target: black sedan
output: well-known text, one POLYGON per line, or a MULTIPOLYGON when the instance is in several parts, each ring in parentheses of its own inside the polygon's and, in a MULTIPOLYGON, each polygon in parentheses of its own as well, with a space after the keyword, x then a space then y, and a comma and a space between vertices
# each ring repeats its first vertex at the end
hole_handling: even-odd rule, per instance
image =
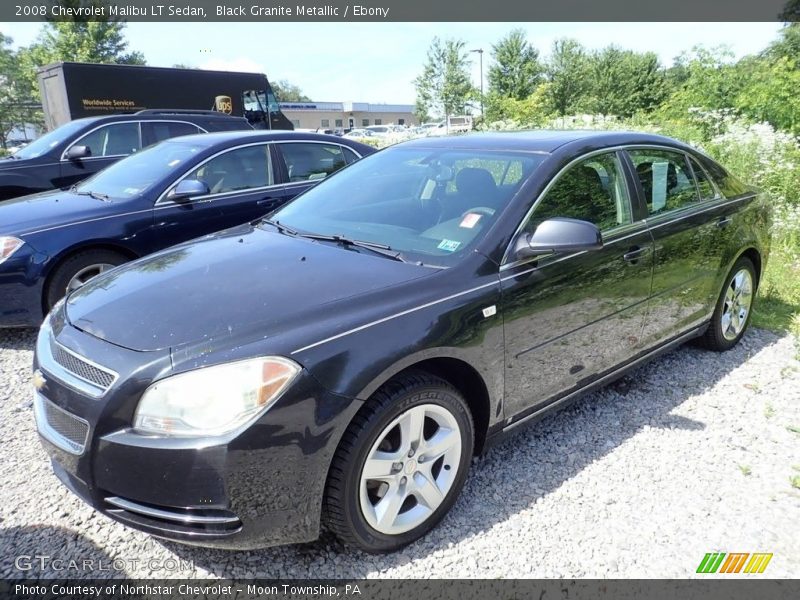
POLYGON ((38 427, 56 473, 68 487, 102 513, 153 535, 205 546, 248 548, 316 539, 323 522, 345 542, 372 553, 395 550, 425 534, 449 511, 463 485, 472 456, 504 435, 691 338, 718 352, 737 344, 748 325, 756 290, 769 253, 770 205, 715 162, 690 147, 665 137, 633 133, 537 132, 418 140, 388 148, 343 170, 259 223, 239 227, 152 255, 93 280, 55 307, 40 332, 35 357, 35 410, 38 427))
POLYGON ((41 193, 0 203, 0 327, 39 325, 46 311, 59 299, 103 271, 174 244, 259 218, 321 181, 326 176, 376 150, 366 145, 330 136, 285 132, 240 131, 177 137, 130 156, 71 188, 41 193))
POLYGON ((45 134, 8 157, 0 159, 0 201, 10 198, 73 185, 129 155, 160 141, 178 136, 217 131, 253 130, 247 120, 213 111, 171 110, 148 109, 131 114, 121 114, 73 120, 45 134))

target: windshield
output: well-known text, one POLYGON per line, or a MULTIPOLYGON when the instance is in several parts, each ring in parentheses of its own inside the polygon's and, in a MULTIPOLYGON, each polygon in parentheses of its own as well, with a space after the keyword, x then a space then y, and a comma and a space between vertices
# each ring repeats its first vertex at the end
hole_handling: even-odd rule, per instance
POLYGON ((543 159, 542 155, 506 152, 419 148, 397 146, 364 158, 311 189, 271 216, 271 220, 302 232, 343 237, 388 246, 406 259, 439 266, 452 265, 479 241, 522 184, 543 159))
POLYGON ((117 162, 76 186, 77 193, 90 193, 105 196, 111 199, 125 199, 140 195, 171 174, 177 175, 190 166, 189 163, 194 156, 206 148, 204 145, 169 140, 157 144, 117 162))
POLYGON ((45 154, 57 146, 76 133, 85 128, 86 122, 78 120, 67 123, 40 137, 19 150, 14 156, 21 159, 27 159, 39 157, 45 154))

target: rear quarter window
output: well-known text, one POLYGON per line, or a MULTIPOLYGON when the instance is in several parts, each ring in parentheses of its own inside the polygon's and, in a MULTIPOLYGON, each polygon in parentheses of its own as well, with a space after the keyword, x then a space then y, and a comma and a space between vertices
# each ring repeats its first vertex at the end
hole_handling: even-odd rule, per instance
POLYGON ((719 164, 705 157, 701 157, 700 161, 707 171, 719 189, 723 196, 727 198, 737 197, 750 191, 749 187, 731 174, 719 164))

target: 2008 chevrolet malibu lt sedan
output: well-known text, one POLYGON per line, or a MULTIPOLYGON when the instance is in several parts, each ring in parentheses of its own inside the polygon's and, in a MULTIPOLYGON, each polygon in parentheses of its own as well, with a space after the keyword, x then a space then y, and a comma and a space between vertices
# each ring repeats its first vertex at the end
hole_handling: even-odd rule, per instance
POLYGON ((510 432, 693 337, 712 350, 726 350, 738 342, 747 327, 758 283, 768 256, 771 212, 765 199, 698 151, 668 138, 636 133, 536 132, 417 140, 375 153, 332 176, 258 223, 237 227, 168 249, 99 275, 54 307, 40 332, 35 355, 35 411, 39 431, 58 477, 75 493, 107 516, 154 535, 200 545, 243 549, 316 539, 323 522, 347 544, 372 552, 394 551, 433 529, 453 505, 465 481, 471 457, 510 432))

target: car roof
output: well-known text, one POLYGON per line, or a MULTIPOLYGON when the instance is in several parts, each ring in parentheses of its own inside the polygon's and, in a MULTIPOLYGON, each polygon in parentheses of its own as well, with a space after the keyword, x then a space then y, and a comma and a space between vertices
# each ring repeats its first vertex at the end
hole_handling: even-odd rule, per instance
POLYGON ((262 130, 233 130, 231 131, 215 132, 182 136, 171 138, 165 142, 184 142, 189 141, 194 144, 206 147, 219 146, 225 146, 229 144, 236 144, 249 141, 253 142, 270 141, 316 141, 334 143, 361 148, 373 148, 350 140, 345 140, 341 137, 327 134, 281 130, 266 131, 262 130))
POLYGON ((532 130, 528 131, 471 133, 467 135, 423 138, 402 143, 403 147, 411 146, 437 148, 500 150, 552 153, 561 147, 570 144, 585 144, 597 147, 636 144, 654 144, 685 148, 686 145, 674 139, 659 135, 632 131, 561 130, 532 130))
POLYGON ((222 120, 226 121, 231 120, 243 121, 245 117, 239 117, 228 115, 221 113, 214 114, 214 111, 198 112, 179 111, 171 112, 165 109, 165 111, 151 112, 143 114, 133 113, 121 113, 106 115, 88 117, 84 117, 72 120, 71 123, 83 123, 87 124, 123 121, 144 121, 151 120, 162 121, 166 120, 173 121, 185 121, 194 123, 199 122, 207 122, 211 120, 222 120))

